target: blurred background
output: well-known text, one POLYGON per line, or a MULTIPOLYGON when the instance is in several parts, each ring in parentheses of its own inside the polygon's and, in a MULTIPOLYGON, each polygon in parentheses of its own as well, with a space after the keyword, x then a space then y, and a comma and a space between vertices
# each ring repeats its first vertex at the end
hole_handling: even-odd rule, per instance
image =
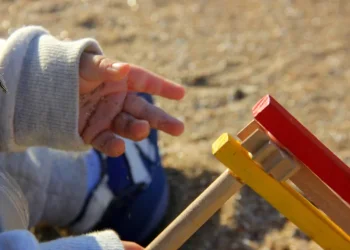
MULTIPOLYGON (((188 95, 179 103, 158 98, 157 102, 163 108, 185 121, 186 131, 179 139, 162 134, 160 143, 164 162, 172 189, 172 205, 165 224, 173 219, 225 169, 211 154, 211 144, 224 132, 235 134, 252 119, 251 108, 264 94, 271 94, 344 161, 350 163, 349 131, 350 127, 350 53, 350 2, 346 0, 242 0, 98 0, 22 1, 2 0, 0 4, 0 36, 5 37, 19 27, 30 24, 42 25, 60 39, 96 38, 103 47, 105 54, 116 59, 140 65, 186 86, 188 95)), ((210 249, 237 250, 288 250, 321 249, 268 204, 248 188, 244 188, 235 196, 180 249, 201 250, 210 249)))

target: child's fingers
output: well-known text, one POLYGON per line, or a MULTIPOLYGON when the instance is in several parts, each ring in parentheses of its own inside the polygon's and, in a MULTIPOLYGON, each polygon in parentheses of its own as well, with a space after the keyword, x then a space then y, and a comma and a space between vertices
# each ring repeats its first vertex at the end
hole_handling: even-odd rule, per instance
POLYGON ((167 133, 172 135, 177 136, 182 134, 184 130, 184 124, 177 119, 171 116, 161 109, 151 104, 145 100, 143 98, 133 94, 129 94, 126 98, 124 104, 123 110, 136 118, 148 121, 151 127, 155 129, 161 130, 167 133))
POLYGON ((144 248, 137 244, 133 242, 123 241, 122 242, 125 250, 144 250, 144 248))
MULTIPOLYGON (((122 79, 122 80, 115 82, 104 82, 91 92, 86 94, 81 94, 80 97, 80 105, 84 105, 89 102, 96 102, 101 99, 101 98, 110 94, 122 92, 126 92, 127 90, 127 79, 122 79)), ((84 80, 81 81, 85 82, 84 80)))
POLYGON ((135 141, 139 141, 145 139, 149 135, 150 131, 150 126, 148 122, 144 120, 141 120, 137 119, 129 114, 124 112, 120 112, 115 118, 112 125, 113 129, 113 132, 125 138, 135 141))
POLYGON ((82 137, 85 143, 90 144, 91 142, 100 132, 110 128, 112 122, 115 116, 120 113, 123 107, 123 103, 126 95, 125 91, 120 93, 115 93, 102 98, 98 103, 93 113, 89 118, 87 124, 82 132, 82 137))
POLYGON ((118 81, 126 77, 129 72, 130 68, 129 64, 125 63, 120 63, 105 57, 101 55, 96 55, 88 53, 83 53, 80 60, 79 71, 80 77, 84 80, 80 86, 80 93, 83 94, 88 93, 97 87, 103 82, 108 81, 118 81))
POLYGON ((117 137, 112 131, 108 130, 101 132, 92 142, 91 145, 96 149, 111 157, 115 157, 119 156, 123 154, 125 150, 125 146, 124 141, 120 138, 117 137))
POLYGON ((155 74, 147 70, 137 66, 131 64, 130 71, 128 75, 128 84, 129 90, 140 92, 148 93, 154 95, 158 95, 167 98, 172 99, 179 100, 183 98, 186 90, 182 86, 155 74))
POLYGON ((123 79, 117 83, 113 82, 107 82, 102 84, 91 93, 90 94, 80 95, 80 102, 79 125, 79 133, 81 134, 84 129, 86 126, 88 120, 93 113, 94 113, 98 103, 100 102, 101 98, 103 98, 106 96, 116 93, 125 92, 126 88, 126 79, 123 79))

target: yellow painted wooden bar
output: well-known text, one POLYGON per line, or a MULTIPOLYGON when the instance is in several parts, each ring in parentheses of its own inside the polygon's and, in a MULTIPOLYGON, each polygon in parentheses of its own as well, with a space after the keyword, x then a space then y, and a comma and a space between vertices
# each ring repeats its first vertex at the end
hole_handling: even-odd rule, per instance
POLYGON ((238 141, 228 134, 222 134, 214 143, 212 147, 213 153, 217 159, 227 167, 245 183, 266 200, 286 217, 323 248, 329 250, 350 250, 350 237, 323 213, 315 207, 301 195, 284 182, 279 182, 269 175, 255 162, 251 159, 248 152, 242 147, 238 141))

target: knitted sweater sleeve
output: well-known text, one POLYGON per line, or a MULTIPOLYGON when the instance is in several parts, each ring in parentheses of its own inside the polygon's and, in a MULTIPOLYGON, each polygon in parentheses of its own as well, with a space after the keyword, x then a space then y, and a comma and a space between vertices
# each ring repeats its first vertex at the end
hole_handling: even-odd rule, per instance
POLYGON ((113 231, 109 230, 78 236, 72 237, 68 237, 55 240, 43 243, 39 243, 36 239, 33 234, 28 231, 22 230, 16 230, 12 231, 6 232, 0 234, 0 250, 24 250, 22 249, 30 250, 124 250, 121 242, 118 237, 113 231))
POLYGON ((7 89, 7 93, 0 92, 0 151, 20 151, 32 146, 44 146, 58 149, 76 151, 87 150, 88 146, 84 144, 78 132, 79 92, 79 67, 80 55, 85 51, 102 55, 102 51, 96 41, 92 39, 83 39, 75 41, 61 41, 52 36, 43 27, 29 26, 17 30, 5 41, 0 41, 0 79, 7 89))
MULTIPOLYGON (((92 39, 84 39, 76 41, 60 41, 53 37, 42 27, 28 26, 15 31, 7 40, 0 40, 0 79, 9 92, 3 93, 0 89, 0 151, 5 152, 21 151, 33 146, 42 146, 71 151, 86 150, 90 148, 83 143, 78 133, 79 97, 78 93, 79 85, 79 67, 80 55, 85 51, 102 55, 102 51, 96 41, 92 39)), ((64 238, 44 243, 39 243, 33 234, 26 230, 16 230, 4 231, 0 231, 0 250, 120 250, 124 249, 118 235, 111 231, 105 231, 84 235, 64 238)))

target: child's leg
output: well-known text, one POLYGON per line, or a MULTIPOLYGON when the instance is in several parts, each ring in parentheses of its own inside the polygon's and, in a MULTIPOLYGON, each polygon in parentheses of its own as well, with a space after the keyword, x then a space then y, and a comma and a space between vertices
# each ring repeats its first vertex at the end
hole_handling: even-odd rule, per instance
MULTIPOLYGON (((19 184, 29 203, 30 221, 30 226, 43 222, 55 226, 65 226, 69 225, 77 232, 105 228, 111 228, 117 231, 123 239, 143 243, 157 227, 165 214, 168 201, 168 187, 164 171, 161 164, 157 142, 158 138, 157 131, 153 130, 148 138, 140 142, 126 141, 127 152, 122 156, 115 158, 105 158, 100 162, 100 155, 94 150, 84 153, 65 152, 46 148, 31 148, 24 152, 8 154, 0 154, 0 160, 3 166, 19 184), (107 177, 107 183, 100 182, 102 176, 107 177), (106 176, 101 169, 106 171, 106 176), (101 168, 104 164, 106 168, 101 168)), ((149 95, 143 95, 149 102, 153 101, 149 95)))
POLYGON ((76 153, 59 151, 46 148, 31 148, 23 152, 7 154, 0 154, 0 161, 3 167, 17 182, 28 201, 30 217, 30 226, 34 226, 39 222, 43 222, 55 226, 65 226, 73 220, 81 210, 83 205, 88 191, 87 184, 87 173, 86 160, 94 151, 83 153, 76 153))
MULTIPOLYGON (((110 197, 105 190, 101 192, 102 183, 97 188, 100 194, 90 198, 101 204, 101 199, 104 199, 109 204, 103 214, 91 213, 97 208, 92 208, 91 204, 86 206, 79 221, 89 220, 87 223, 92 223, 95 218, 99 218, 98 222, 93 227, 87 228, 86 223, 77 222, 72 228, 74 232, 79 233, 86 231, 108 228, 115 229, 122 239, 142 243, 150 237, 165 215, 168 203, 168 186, 164 170, 162 166, 158 146, 158 136, 156 130, 152 130, 148 138, 140 142, 133 142, 129 140, 125 140, 126 144, 126 153, 120 157, 114 158, 106 158, 102 157, 105 165, 106 177, 106 185, 112 193, 114 197, 110 197), (91 214, 88 219, 84 214, 91 214)), ((142 95, 147 101, 153 102, 152 97, 148 95, 142 95)))
MULTIPOLYGON (((70 225, 74 232, 80 233, 95 229, 112 228, 118 232, 122 239, 139 242, 141 243, 149 237, 165 215, 168 201, 168 187, 164 171, 161 164, 157 142, 158 138, 157 131, 153 130, 148 138, 140 142, 133 142, 126 139, 126 154, 116 158, 105 158, 101 161, 97 152, 93 150, 85 153, 66 152, 44 148, 31 148, 24 152, 9 154, 0 154, 0 160, 6 169, 17 181, 29 203, 30 219, 30 226, 36 225, 39 221, 55 226, 65 226, 70 225), (100 182, 102 174, 101 165, 105 165, 106 176, 106 183, 100 182)), ((143 95, 149 102, 153 101, 149 95, 143 95)))
POLYGON ((23 229, 28 229, 29 223, 29 217, 28 206, 27 201, 21 189, 17 183, 7 172, 4 168, 0 167, 0 233, 8 230, 23 229))

